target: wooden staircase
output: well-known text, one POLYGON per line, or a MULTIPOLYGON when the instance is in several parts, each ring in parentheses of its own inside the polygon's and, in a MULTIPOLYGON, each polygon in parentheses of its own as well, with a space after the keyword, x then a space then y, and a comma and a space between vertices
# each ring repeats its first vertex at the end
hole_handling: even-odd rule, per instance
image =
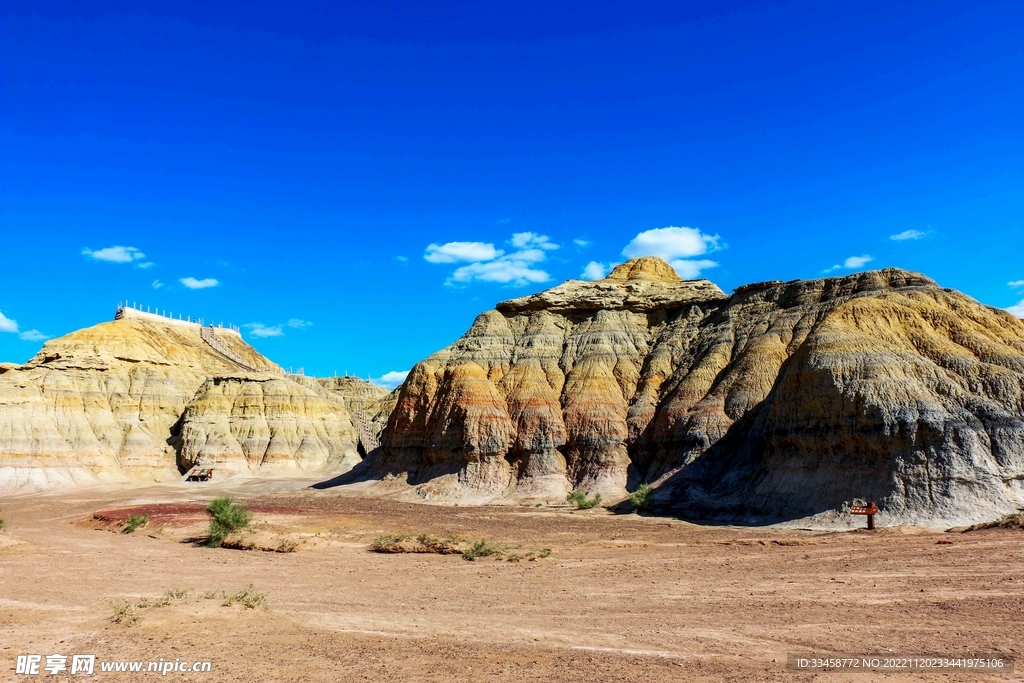
POLYGON ((229 361, 247 370, 255 372, 265 372, 266 369, 259 368, 251 364, 227 348, 217 337, 215 333, 215 328, 211 327, 200 327, 200 336, 215 352, 229 361))
POLYGON ((353 423, 356 429, 359 442, 362 446, 365 455, 369 455, 374 450, 380 447, 380 443, 378 439, 370 428, 363 412, 355 408, 339 394, 326 389, 313 378, 302 375, 287 375, 290 379, 311 390, 325 399, 342 402, 352 417, 353 423))
POLYGON ((365 454, 368 455, 374 450, 380 447, 379 440, 368 427, 364 414, 360 410, 351 409, 350 412, 353 416, 358 435, 363 447, 365 454))

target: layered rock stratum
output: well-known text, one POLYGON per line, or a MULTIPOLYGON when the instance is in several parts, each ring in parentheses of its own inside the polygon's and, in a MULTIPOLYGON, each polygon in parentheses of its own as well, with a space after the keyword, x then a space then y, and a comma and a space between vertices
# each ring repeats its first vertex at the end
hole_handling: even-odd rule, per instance
POLYGON ((0 489, 43 488, 97 482, 165 481, 177 479, 193 465, 218 468, 218 475, 314 475, 342 473, 360 461, 357 430, 344 392, 326 390, 313 379, 288 375, 242 340, 235 331, 209 328, 125 309, 118 318, 47 342, 36 356, 23 366, 5 364, 0 370, 0 489))
POLYGON ((540 294, 507 301, 480 315, 461 340, 414 366, 401 390, 383 436, 383 446, 352 473, 398 490, 407 482, 410 497, 440 502, 562 499, 569 490, 599 492, 614 500, 646 482, 654 487, 653 501, 665 512, 751 524, 837 516, 855 499, 877 500, 886 520, 936 525, 989 519, 1024 507, 1024 322, 914 273, 895 268, 811 281, 768 282, 740 287, 730 297, 708 280, 682 281, 666 262, 648 256, 618 266, 606 279, 594 282, 571 281, 540 294))

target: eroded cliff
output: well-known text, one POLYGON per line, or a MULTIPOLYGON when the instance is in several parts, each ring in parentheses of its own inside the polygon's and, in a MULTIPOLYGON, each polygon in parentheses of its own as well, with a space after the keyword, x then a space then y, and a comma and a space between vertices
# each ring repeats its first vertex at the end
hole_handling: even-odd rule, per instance
POLYGON ((681 281, 664 261, 645 257, 620 266, 603 282, 572 281, 541 294, 506 302, 481 315, 459 341, 415 366, 400 393, 383 438, 383 448, 365 467, 370 476, 409 481, 419 499, 481 501, 528 498, 559 499, 575 488, 620 497, 643 481, 656 486, 654 499, 665 511, 755 523, 833 514, 856 497, 879 501, 888 519, 937 524, 986 519, 1024 507, 1024 323, 1005 312, 982 305, 919 274, 892 269, 810 281, 772 282, 742 287, 729 297, 708 281, 681 281))
POLYGON ((75 332, 47 343, 25 366, 6 365, 0 375, 0 489, 44 488, 101 481, 174 480, 194 464, 218 467, 221 474, 339 473, 358 462, 356 429, 341 397, 321 389, 316 391, 297 383, 233 332, 123 311, 124 317, 75 332))

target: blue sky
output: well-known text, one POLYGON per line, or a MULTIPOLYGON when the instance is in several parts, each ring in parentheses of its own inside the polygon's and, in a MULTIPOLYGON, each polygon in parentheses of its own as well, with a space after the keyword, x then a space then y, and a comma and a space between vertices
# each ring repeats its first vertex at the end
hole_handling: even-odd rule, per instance
POLYGON ((119 300, 243 326, 246 338, 276 362, 314 374, 349 373, 378 377, 403 369, 458 338, 478 313, 501 301, 604 269, 644 249, 674 258, 683 274, 709 277, 726 290, 759 280, 806 278, 890 265, 917 270, 993 306, 1024 308, 1023 5, 991 2, 860 3, 576 3, 519 1, 479 3, 216 3, 5 3, 0 39, 3 98, 0 110, 0 360, 23 362, 50 337, 110 319, 119 300))

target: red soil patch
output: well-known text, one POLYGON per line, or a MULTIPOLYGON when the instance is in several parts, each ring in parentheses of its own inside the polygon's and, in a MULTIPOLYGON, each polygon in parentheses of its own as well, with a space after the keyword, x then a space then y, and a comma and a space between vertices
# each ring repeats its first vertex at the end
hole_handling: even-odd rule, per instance
MULTIPOLYGON (((129 517, 136 515, 149 516, 149 525, 154 526, 177 527, 186 526, 207 520, 206 504, 190 502, 168 502, 126 507, 102 509, 93 513, 91 522, 99 522, 101 527, 118 526, 125 524, 129 517)), ((251 512, 259 514, 297 515, 308 514, 312 510, 305 510, 298 505, 285 503, 247 503, 246 506, 251 512)))

